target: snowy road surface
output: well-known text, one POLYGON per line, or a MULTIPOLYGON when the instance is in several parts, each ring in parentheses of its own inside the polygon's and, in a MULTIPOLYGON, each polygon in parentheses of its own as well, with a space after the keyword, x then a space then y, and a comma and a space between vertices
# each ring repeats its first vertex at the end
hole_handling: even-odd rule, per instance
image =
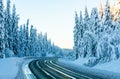
POLYGON ((57 58, 42 58, 44 59, 36 60, 35 60, 31 62, 30 63, 29 65, 30 69, 36 77, 38 79, 44 78, 45 79, 49 79, 47 78, 54 79, 101 79, 102 77, 91 74, 93 73, 90 74, 76 71, 75 68, 70 69, 69 67, 65 67, 65 66, 57 62, 57 58))
MULTIPOLYGON (((59 60, 56 58, 18 58, 12 57, 14 58, 9 58, 1 59, 0 62, 0 79, 32 79, 30 78, 35 79, 37 77, 38 79, 42 77, 45 79, 49 79, 47 78, 54 79, 70 79, 68 78, 77 79, 91 79, 89 78, 94 79, 120 79, 120 73, 110 72, 109 71, 96 69, 97 67, 98 69, 97 65, 95 68, 90 68, 78 65, 74 64, 76 63, 70 63, 72 62, 67 60, 67 61, 59 59, 59 60), (8 72, 9 71, 11 72, 8 72)), ((115 63, 119 62, 117 61, 113 62, 115 63)), ((99 66, 99 67, 103 67, 104 66, 99 66)), ((108 67, 107 64, 106 67, 108 67)))

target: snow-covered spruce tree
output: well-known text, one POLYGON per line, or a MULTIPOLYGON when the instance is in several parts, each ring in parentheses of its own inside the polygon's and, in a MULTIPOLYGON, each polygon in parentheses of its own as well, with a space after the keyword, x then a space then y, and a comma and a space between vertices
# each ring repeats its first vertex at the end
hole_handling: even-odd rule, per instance
POLYGON ((38 47, 36 47, 37 43, 36 45, 37 41, 37 34, 36 29, 33 28, 33 25, 31 25, 30 31, 30 35, 29 42, 30 40, 29 48, 30 56, 35 56, 36 52, 36 48, 38 47))
POLYGON ((120 46, 119 48, 120 44, 120 34, 119 36, 120 33, 114 32, 111 34, 111 38, 109 42, 110 46, 112 49, 111 54, 111 58, 109 59, 113 60, 118 59, 120 56, 120 46))
POLYGON ((41 57, 43 52, 42 53, 42 48, 43 44, 42 39, 43 36, 41 32, 39 35, 38 33, 37 40, 36 48, 37 46, 36 51, 35 57, 36 56, 37 57, 41 57))
POLYGON ((23 42, 22 40, 23 45, 22 43, 23 46, 23 50, 24 54, 25 57, 25 50, 26 52, 25 48, 26 44, 25 45, 26 41, 26 25, 24 23, 23 28, 23 33, 21 34, 23 34, 22 38, 23 42))
POLYGON ((84 23, 83 31, 85 32, 86 31, 90 31, 91 30, 91 26, 90 23, 91 25, 89 16, 88 12, 87 7, 85 7, 85 12, 84 17, 84 21, 83 25, 84 23))
POLYGON ((83 29, 83 20, 82 15, 82 11, 80 11, 80 16, 79 23, 79 27, 78 32, 79 30, 78 36, 79 34, 79 39, 83 37, 83 32, 84 34, 83 29))
POLYGON ((79 50, 78 45, 78 40, 79 34, 78 36, 79 28, 79 18, 77 13, 75 11, 75 24, 73 34, 74 32, 74 48, 73 48, 76 55, 76 60, 78 57, 78 52, 79 54, 78 48, 79 50))
POLYGON ((13 5, 13 8, 11 20, 12 25, 11 23, 12 27, 12 31, 11 32, 12 36, 11 34, 12 44, 12 49, 15 55, 19 54, 18 53, 18 22, 19 18, 17 14, 16 16, 16 10, 15 5, 13 5))
POLYGON ((104 34, 99 40, 97 48, 97 57, 101 60, 99 61, 103 63, 104 62, 109 62, 111 59, 111 53, 112 49, 109 43, 109 39, 111 39, 110 36, 111 38, 110 34, 106 33, 104 33, 104 34))
MULTIPOLYGON (((48 55, 56 56, 54 55, 56 54, 51 53, 55 50, 53 50, 54 47, 51 42, 51 39, 47 39, 47 54, 45 55, 50 56, 48 55)), ((60 51, 59 49, 55 52, 58 53, 60 54, 58 54, 55 55, 57 56, 61 56, 60 55, 61 52, 59 53, 58 51, 60 51)))
MULTIPOLYGON (((104 30, 102 35, 99 37, 102 37, 98 39, 97 51, 97 55, 100 60, 100 62, 108 62, 112 60, 113 59, 113 55, 116 57, 114 58, 118 58, 118 52, 114 51, 116 50, 116 46, 114 42, 116 41, 114 41, 113 43, 113 38, 115 40, 114 38, 117 37, 113 35, 116 35, 115 30, 114 32, 115 28, 116 30, 115 25, 114 26, 111 18, 110 9, 109 1, 107 0, 105 7, 104 16, 103 20, 103 24, 104 30)), ((117 43, 118 41, 116 38, 117 43)))
POLYGON ((92 53, 92 49, 94 40, 93 36, 94 38, 93 34, 94 35, 92 32, 92 26, 90 22, 91 22, 91 18, 89 18, 89 13, 88 15, 87 7, 85 7, 85 12, 83 26, 83 30, 84 34, 83 35, 83 40, 81 41, 83 45, 81 46, 83 46, 82 49, 83 53, 83 57, 92 57, 93 56, 92 53))
POLYGON ((48 54, 55 56, 53 53, 54 52, 53 47, 54 49, 54 44, 53 46, 50 38, 48 41, 48 50, 49 50, 48 54))
POLYGON ((78 46, 79 50, 78 48, 79 54, 80 55, 78 56, 83 57, 84 51, 82 50, 84 45, 83 44, 83 23, 82 12, 80 10, 80 17, 79 22, 78 35, 78 46))
POLYGON ((11 51, 12 49, 12 36, 11 36, 12 34, 12 30, 11 23, 12 25, 11 20, 10 7, 10 0, 7 0, 7 4, 5 12, 5 21, 4 25, 5 29, 5 47, 10 49, 11 51))
POLYGON ((99 40, 100 37, 102 36, 103 30, 104 29, 101 21, 99 18, 98 12, 97 8, 93 8, 91 14, 91 20, 90 18, 91 21, 92 29, 94 41, 92 43, 92 56, 95 57, 97 56, 97 47, 99 40))
POLYGON ((48 44, 47 37, 47 33, 45 33, 43 37, 43 50, 42 48, 43 51, 42 56, 46 56, 47 53, 48 55, 48 44))
POLYGON ((112 30, 113 32, 114 26, 113 28, 112 21, 110 11, 110 7, 109 0, 107 0, 105 7, 104 16, 104 20, 103 18, 104 22, 103 20, 104 32, 111 34, 109 33, 111 33, 112 30))
POLYGON ((104 33, 104 34, 99 40, 97 48, 97 55, 100 60, 100 62, 104 63, 107 62, 111 61, 112 60, 118 59, 120 56, 120 55, 119 51, 120 53, 119 49, 120 41, 120 37, 118 32, 113 31, 112 34, 104 33))
POLYGON ((3 8, 3 4, 2 0, 0 0, 0 58, 3 58, 4 54, 3 55, 4 45, 4 17, 3 8))
POLYGON ((99 18, 98 12, 97 8, 93 8, 91 14, 90 19, 92 28, 92 32, 99 38, 100 37, 98 37, 103 30, 100 19, 99 18))
POLYGON ((30 43, 29 45, 29 39, 30 41, 29 36, 28 26, 29 24, 29 20, 27 20, 27 24, 25 25, 24 23, 23 27, 21 24, 19 31, 18 32, 18 56, 21 57, 26 56, 30 56, 30 53, 27 51, 31 50, 29 48, 30 43))
POLYGON ((22 46, 24 47, 21 48, 24 53, 24 56, 28 55, 27 54, 28 48, 27 44, 29 39, 27 38, 29 38, 28 33, 28 29, 27 24, 25 25, 24 23, 23 28, 21 35, 22 34, 21 38, 22 36, 22 46))
POLYGON ((29 19, 28 19, 26 24, 25 27, 25 31, 24 35, 25 33, 24 38, 25 42, 24 40, 25 46, 24 48, 25 52, 24 50, 25 56, 29 56, 29 29, 28 31, 29 23, 29 19))
POLYGON ((51 39, 49 39, 48 42, 48 53, 49 55, 52 51, 51 52, 52 47, 51 43, 51 39))
POLYGON ((46 46, 47 40, 47 35, 43 35, 41 32, 40 34, 38 34, 36 47, 37 47, 38 50, 35 51, 37 51, 36 55, 38 55, 39 57, 39 55, 43 57, 47 56, 46 55, 47 50, 46 46))
POLYGON ((93 50, 92 47, 93 49, 94 39, 94 34, 92 32, 88 31, 86 31, 83 36, 83 44, 84 48, 83 46, 84 50, 84 54, 83 57, 88 57, 86 58, 93 57, 94 56, 92 50, 93 50))
POLYGON ((24 35, 23 26, 21 24, 18 34, 18 38, 19 36, 18 41, 19 41, 18 44, 18 57, 23 57, 24 55, 24 37, 23 39, 24 35))

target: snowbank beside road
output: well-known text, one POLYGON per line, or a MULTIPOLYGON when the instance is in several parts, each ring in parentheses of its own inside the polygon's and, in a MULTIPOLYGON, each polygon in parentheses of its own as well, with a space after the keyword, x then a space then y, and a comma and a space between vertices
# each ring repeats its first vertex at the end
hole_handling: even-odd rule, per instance
POLYGON ((82 58, 80 58, 76 60, 75 61, 67 59, 59 59, 60 62, 72 64, 80 66, 83 66, 85 62, 86 64, 88 60, 89 59, 82 58))
MULTIPOLYGON (((98 64, 95 66, 90 68, 98 69, 103 70, 104 70, 117 73, 120 73, 119 68, 120 70, 120 59, 116 60, 110 62, 107 62, 103 64, 98 64)), ((88 62, 88 59, 80 58, 74 61, 71 61, 67 59, 59 59, 59 62, 68 63, 69 64, 73 64, 77 66, 83 66, 85 65, 83 64, 88 62)))
POLYGON ((99 78, 112 79, 120 79, 120 70, 119 72, 120 66, 120 62, 119 64, 120 60, 113 61, 108 63, 102 64, 101 65, 99 64, 94 67, 87 67, 83 65, 86 61, 87 63, 87 59, 83 59, 79 58, 78 60, 73 61, 67 60, 69 59, 66 60, 62 59, 58 59, 59 64, 63 65, 64 66, 69 68, 74 69, 79 72, 81 72, 94 75, 97 76, 101 77, 99 78))
POLYGON ((19 58, 13 57, 12 58, 8 58, 0 59, 0 79, 15 79, 15 78, 17 75, 19 68, 19 67, 23 60, 23 58, 19 58))
POLYGON ((98 64, 94 67, 92 68, 103 70, 109 71, 117 73, 120 73, 120 69, 119 71, 120 67, 120 59, 113 61, 102 64, 98 64))

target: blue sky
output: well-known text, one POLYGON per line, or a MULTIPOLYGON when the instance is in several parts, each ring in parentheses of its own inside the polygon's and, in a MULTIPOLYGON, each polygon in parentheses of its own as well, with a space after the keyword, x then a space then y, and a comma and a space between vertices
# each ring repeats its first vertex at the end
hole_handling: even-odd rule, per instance
MULTIPOLYGON (((85 6, 87 6, 89 11, 94 7, 98 7, 100 2, 100 0, 11 0, 11 8, 13 3, 14 4, 15 4, 17 9, 17 13, 20 15, 20 19, 19 23, 22 24, 26 23, 26 21, 29 17, 30 21, 30 24, 34 25, 34 27, 36 27, 38 31, 39 32, 43 32, 43 33, 47 32, 48 33, 48 37, 51 38, 52 41, 54 41, 54 43, 62 48, 72 48, 73 46, 73 37, 74 19, 74 13, 76 10, 79 14, 80 10, 83 11, 83 15, 84 14, 84 10, 85 6)), ((106 0, 101 0, 103 4, 106 0)), ((6 5, 6 1, 4 0, 5 5, 6 5)))

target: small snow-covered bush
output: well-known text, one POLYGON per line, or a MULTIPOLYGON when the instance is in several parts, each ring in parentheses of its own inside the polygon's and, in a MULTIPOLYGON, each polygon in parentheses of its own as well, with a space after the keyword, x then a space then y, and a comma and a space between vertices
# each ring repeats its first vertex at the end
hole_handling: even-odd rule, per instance
POLYGON ((85 63, 84 64, 85 66, 92 67, 96 65, 99 61, 100 60, 96 57, 91 57, 87 59, 89 60, 85 63))
POLYGON ((0 54, 0 59, 5 58, 4 55, 5 54, 0 54))
POLYGON ((13 51, 7 48, 5 48, 4 51, 5 57, 13 57, 14 55, 13 51))

